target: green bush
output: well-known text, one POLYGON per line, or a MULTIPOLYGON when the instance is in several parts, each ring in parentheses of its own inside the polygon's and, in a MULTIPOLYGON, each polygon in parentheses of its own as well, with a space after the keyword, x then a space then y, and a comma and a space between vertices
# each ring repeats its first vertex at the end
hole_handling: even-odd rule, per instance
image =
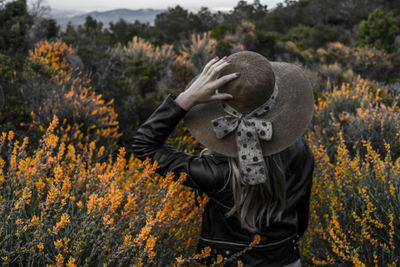
POLYGON ((230 28, 227 24, 219 24, 211 30, 211 36, 219 40, 223 38, 225 34, 230 28))
POLYGON ((16 58, 5 55, 0 53, 0 131, 4 131, 15 130, 19 135, 20 129, 23 131, 21 125, 26 121, 27 115, 24 110, 23 98, 19 89, 20 85, 20 74, 16 71, 17 67, 17 62, 16 58))
POLYGON ((299 25, 290 29, 283 39, 290 40, 298 44, 304 45, 304 48, 311 48, 316 49, 322 47, 326 44, 330 42, 340 42, 344 43, 348 42, 349 38, 348 34, 345 31, 344 27, 340 26, 331 25, 323 24, 318 24, 314 26, 299 25))
POLYGON ((381 50, 373 47, 352 47, 346 46, 338 42, 330 43, 326 46, 326 49, 321 48, 316 51, 318 52, 312 56, 321 63, 328 64, 333 64, 338 63, 342 66, 343 70, 351 70, 367 79, 379 81, 386 81, 398 75, 394 68, 394 64, 395 58, 388 54, 385 50, 381 50))
POLYGON ((384 49, 389 52, 393 52, 395 48, 394 43, 395 38, 399 30, 396 24, 396 20, 391 12, 385 14, 381 9, 377 9, 369 15, 367 20, 362 21, 359 28, 358 33, 358 40, 357 45, 359 46, 372 45, 379 49, 384 49))

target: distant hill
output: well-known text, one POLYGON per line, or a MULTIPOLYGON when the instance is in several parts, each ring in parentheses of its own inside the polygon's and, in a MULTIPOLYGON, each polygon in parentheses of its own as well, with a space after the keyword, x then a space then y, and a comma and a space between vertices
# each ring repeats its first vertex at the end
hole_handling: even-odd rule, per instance
POLYGON ((73 12, 63 12, 60 10, 56 10, 51 13, 51 17, 53 17, 61 27, 64 30, 69 21, 74 25, 84 24, 86 17, 90 15, 96 20, 102 22, 104 28, 108 28, 110 22, 118 22, 121 18, 128 22, 134 22, 136 19, 143 23, 149 22, 152 25, 157 14, 166 11, 162 9, 139 9, 135 10, 127 9, 116 9, 114 10, 107 11, 101 12, 95 11, 87 13, 81 14, 77 14, 73 12))

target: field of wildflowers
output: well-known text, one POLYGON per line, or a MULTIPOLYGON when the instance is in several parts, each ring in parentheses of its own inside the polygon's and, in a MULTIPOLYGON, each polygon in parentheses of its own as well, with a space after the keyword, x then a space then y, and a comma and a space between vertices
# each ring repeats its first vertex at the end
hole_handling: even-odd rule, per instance
POLYGON ((379 89, 374 93, 370 92, 368 82, 358 77, 356 84, 344 84, 330 93, 323 93, 324 98, 319 98, 316 103, 313 129, 307 133, 307 137, 317 163, 314 175, 310 210, 311 216, 309 228, 302 243, 304 260, 311 265, 378 266, 399 266, 400 236, 397 228, 400 223, 400 172, 400 160, 396 151, 399 143, 397 118, 399 110, 395 102, 387 107, 378 93, 383 89, 379 89))
POLYGON ((81 154, 71 143, 53 133, 59 122, 55 116, 41 141, 39 147, 31 157, 26 154, 26 147, 30 144, 26 138, 22 144, 15 139, 12 131, 3 134, 0 138, 0 148, 9 154, 7 161, 1 158, 1 212, 0 226, 1 240, 1 260, 4 265, 39 266, 91 266, 98 265, 125 266, 135 264, 149 265, 152 261, 164 264, 174 261, 177 255, 187 255, 194 247, 199 228, 201 209, 207 199, 198 199, 200 206, 195 206, 194 194, 179 184, 185 176, 174 178, 172 173, 163 178, 155 173, 156 164, 151 164, 147 161, 141 162, 133 157, 127 157, 125 149, 120 148, 116 159, 109 158, 103 162, 98 161, 104 154, 104 146, 98 147, 94 140, 85 146, 81 154))
MULTIPOLYGON (((40 43, 29 54, 24 68, 30 84, 24 90, 31 98, 30 106, 33 120, 32 131, 36 129, 41 137, 37 146, 33 146, 28 139, 18 140, 13 131, 3 132, 0 137, 0 261, 2 265, 37 266, 155 266, 194 265, 196 260, 211 253, 206 248, 201 255, 194 254, 200 227, 202 210, 207 201, 207 196, 195 198, 195 193, 179 184, 186 176, 176 177, 171 173, 163 177, 155 173, 157 165, 134 158, 127 147, 118 147, 117 140, 120 136, 117 116, 111 102, 107 103, 87 85, 90 79, 72 67, 66 58, 66 53, 74 54, 73 49, 60 41, 40 43)), ((280 44, 280 49, 286 49, 287 56, 302 60, 315 80, 315 113, 312 125, 305 135, 316 158, 310 213, 310 225, 301 243, 302 260, 307 266, 398 266, 400 253, 400 127, 398 92, 391 85, 372 80, 391 68, 391 63, 384 52, 368 48, 350 48, 338 43, 332 43, 316 51, 299 49, 294 42, 280 44)), ((134 93, 135 98, 154 92, 161 97, 170 91, 161 90, 176 80, 183 85, 187 80, 187 73, 197 74, 202 65, 216 54, 217 41, 209 35, 192 35, 191 42, 175 53, 169 45, 158 49, 136 36, 125 48, 119 45, 109 50, 110 55, 120 61, 131 62, 146 59, 149 65, 163 65, 161 78, 154 81, 156 87, 134 93)), ((183 151, 198 154, 202 147, 180 124, 167 141, 183 151)), ((231 52, 244 49, 253 43, 252 24, 244 24, 238 33, 226 36, 231 44, 231 52)), ((124 79, 135 88, 144 78, 125 74, 124 79)), ((214 265, 223 265, 225 259, 218 257, 214 265)), ((248 250, 259 241, 256 235, 248 250)), ((176 94, 185 88, 174 88, 176 94)))

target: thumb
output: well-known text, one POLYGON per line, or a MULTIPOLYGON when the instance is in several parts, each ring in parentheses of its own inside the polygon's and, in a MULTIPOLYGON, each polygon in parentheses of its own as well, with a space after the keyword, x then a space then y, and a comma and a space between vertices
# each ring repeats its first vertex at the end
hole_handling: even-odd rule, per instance
POLYGON ((229 94, 223 93, 219 93, 221 94, 215 94, 210 97, 210 100, 233 100, 233 96, 229 94))

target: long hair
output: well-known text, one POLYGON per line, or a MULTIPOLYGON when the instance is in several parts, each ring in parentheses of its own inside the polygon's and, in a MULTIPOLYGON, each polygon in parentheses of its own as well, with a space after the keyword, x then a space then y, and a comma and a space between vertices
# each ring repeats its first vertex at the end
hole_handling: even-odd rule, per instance
MULTIPOLYGON (((280 220, 286 204, 286 188, 284 166, 280 153, 265 157, 265 161, 267 169, 267 177, 266 182, 255 185, 242 185, 240 171, 238 164, 237 159, 232 157, 228 157, 230 170, 229 181, 233 195, 234 203, 233 207, 225 214, 228 217, 235 214, 240 222, 242 227, 253 233, 260 231, 262 225, 262 221, 265 220, 265 225, 269 226, 271 220, 276 221, 280 220)), ((206 147, 200 154, 214 154, 206 147)))

